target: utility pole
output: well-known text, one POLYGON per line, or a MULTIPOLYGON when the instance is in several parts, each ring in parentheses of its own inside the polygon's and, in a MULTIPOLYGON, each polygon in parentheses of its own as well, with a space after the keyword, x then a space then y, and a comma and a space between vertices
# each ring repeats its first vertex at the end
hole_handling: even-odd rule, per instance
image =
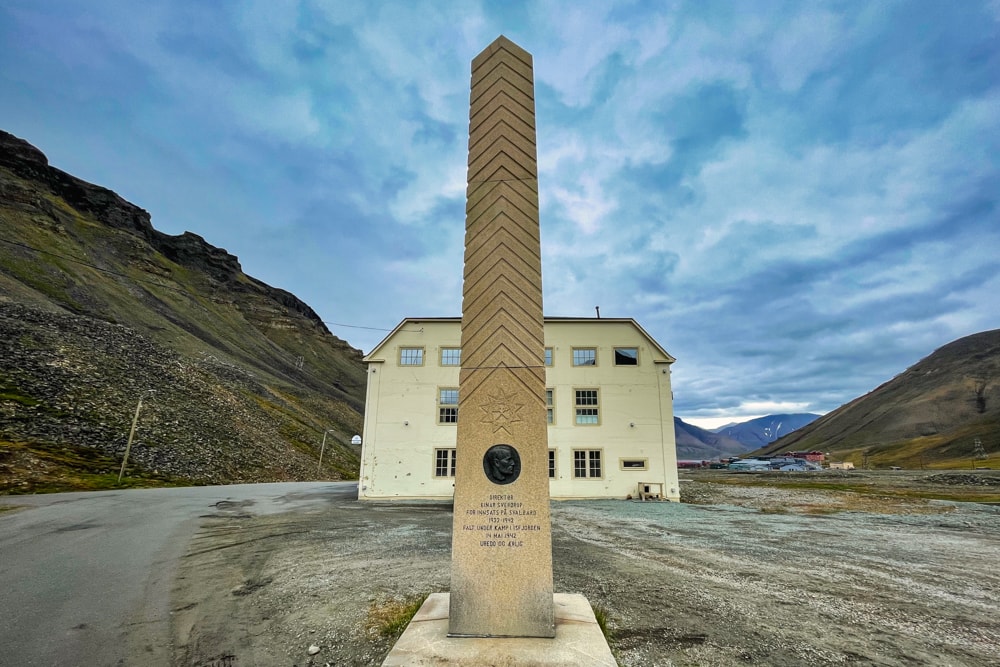
POLYGON ((321 471, 322 467, 323 454, 324 454, 326 438, 327 438, 327 434, 331 432, 336 432, 332 429, 329 429, 324 432, 323 437, 319 459, 318 466, 318 470, 321 471))
MULTIPOLYGON (((140 395, 134 415, 121 468, 118 478, 118 483, 121 483, 128 459, 135 432, 136 432, 137 424, 144 396, 140 395)), ((147 393, 153 394, 155 390, 147 390, 147 393)))
POLYGON ((972 468, 975 469, 977 460, 983 460, 988 458, 980 438, 976 438, 974 441, 974 449, 972 463, 972 468))

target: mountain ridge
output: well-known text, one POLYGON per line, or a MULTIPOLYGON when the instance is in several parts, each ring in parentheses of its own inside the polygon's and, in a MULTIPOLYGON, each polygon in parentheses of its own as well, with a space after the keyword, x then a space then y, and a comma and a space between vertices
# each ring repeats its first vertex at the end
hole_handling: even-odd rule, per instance
POLYGON ((985 455, 995 457, 1000 450, 1000 329, 972 334, 947 343, 888 381, 800 429, 755 452, 764 454, 790 450, 821 449, 858 465, 897 465, 909 467, 957 465, 966 468, 974 463, 973 453, 977 439, 985 455))
MULTIPOLYGON (((149 212, 129 202, 110 189, 87 182, 50 165, 44 153, 26 141, 0 129, 0 167, 5 167, 21 178, 46 185, 52 193, 61 198, 70 206, 93 216, 108 226, 127 231, 145 240, 157 251, 178 264, 202 268, 219 282, 232 282, 233 277, 243 272, 238 258, 225 250, 209 244, 199 235, 187 230, 179 235, 171 235, 155 230, 149 212)), ((250 283, 268 291, 283 305, 293 309, 312 320, 325 331, 329 332, 319 315, 310 307, 288 291, 271 286, 251 276, 243 274, 250 283)), ((16 201, 15 193, 6 190, 2 195, 16 201)))
POLYGON ((746 445, 748 449, 755 449, 766 445, 816 420, 820 415, 812 413, 788 413, 768 415, 723 427, 713 430, 713 432, 732 438, 746 445))
POLYGON ((189 231, 174 237, 154 229, 149 213, 106 188, 85 182, 50 165, 42 152, 25 141, 0 130, 0 342, 0 492, 111 487, 109 470, 119 464, 138 397, 145 395, 131 456, 133 482, 145 476, 147 483, 212 483, 355 478, 360 451, 348 441, 361 430, 366 378, 361 352, 330 333, 314 310, 292 294, 244 274, 238 258, 189 231), (331 431, 321 469, 318 464, 319 444, 325 431, 331 431))
POLYGON ((722 457, 737 456, 749 450, 739 441, 722 434, 717 434, 710 431, 685 422, 678 417, 674 417, 674 423, 677 459, 710 460, 722 457))

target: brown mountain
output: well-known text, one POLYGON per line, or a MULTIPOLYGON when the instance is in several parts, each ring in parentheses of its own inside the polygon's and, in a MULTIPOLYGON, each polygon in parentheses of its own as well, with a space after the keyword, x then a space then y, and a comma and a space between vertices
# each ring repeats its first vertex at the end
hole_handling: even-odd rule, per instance
POLYGON ((148 213, 111 192, 53 168, 38 149, 11 135, 0 133, 0 491, 109 486, 116 478, 139 396, 145 396, 130 457, 132 480, 222 483, 355 477, 360 453, 349 441, 361 429, 366 375, 360 352, 331 334, 314 310, 293 295, 244 274, 237 258, 190 232, 173 237, 153 229, 148 213), (319 448, 325 431, 330 430, 321 470, 318 466, 319 448))
POLYGON ((749 447, 735 439, 723 434, 718 434, 687 423, 676 417, 674 423, 677 458, 683 460, 708 460, 741 455, 747 451, 749 447))
POLYGON ((984 453, 999 464, 1000 454, 1000 329, 968 336, 947 344, 888 382, 763 449, 758 453, 777 453, 792 450, 819 450, 833 453, 836 459, 850 460, 859 465, 866 460, 870 465, 933 466, 976 466, 977 438, 984 453))

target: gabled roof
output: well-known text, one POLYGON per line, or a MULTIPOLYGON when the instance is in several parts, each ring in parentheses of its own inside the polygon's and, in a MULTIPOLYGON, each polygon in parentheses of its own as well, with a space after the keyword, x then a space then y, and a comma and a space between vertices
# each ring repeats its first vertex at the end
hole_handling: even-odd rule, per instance
MULTIPOLYGON (((601 323, 625 323, 629 324, 642 334, 653 347, 666 358, 666 363, 672 363, 677 360, 670 354, 632 318, 620 318, 594 317, 590 318, 576 317, 553 317, 547 316, 543 318, 545 323, 566 322, 577 322, 590 324, 601 323)), ((423 322, 461 323, 461 317, 428 317, 424 318, 405 318, 388 334, 362 359, 366 362, 375 361, 374 357, 386 344, 392 338, 407 325, 417 325, 423 322)))

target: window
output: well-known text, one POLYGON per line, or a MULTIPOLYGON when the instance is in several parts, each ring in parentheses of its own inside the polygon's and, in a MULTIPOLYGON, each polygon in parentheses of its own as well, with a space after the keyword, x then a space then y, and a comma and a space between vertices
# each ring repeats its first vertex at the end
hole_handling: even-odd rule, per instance
POLYGON ((550 479, 554 479, 556 476, 556 449, 548 449, 548 475, 550 479))
POLYGON ((619 459, 621 470, 630 470, 643 471, 648 469, 648 459, 623 459, 619 459))
POLYGON ((632 347, 616 347, 614 350, 614 364, 617 366, 634 366, 638 365, 638 348, 632 347))
POLYGON ((458 388, 439 388, 438 415, 438 424, 453 424, 457 423, 458 413, 458 388))
POLYGON ((596 348, 573 348, 572 352, 573 364, 575 366, 596 366, 596 348))
POLYGON ((423 348, 403 347, 400 350, 399 362, 401 366, 409 366, 414 365, 419 366, 423 364, 423 348))
POLYGON ((550 368, 553 364, 553 347, 546 347, 544 350, 544 365, 550 368))
POLYGON ((575 392, 575 423, 578 425, 595 425, 599 424, 599 404, 598 389, 577 389, 575 392))
POLYGON ((602 478, 601 450, 574 450, 574 478, 602 478))
POLYGON ((554 424, 554 389, 546 389, 546 414, 547 424, 554 424))
POLYGON ((461 363, 461 348, 450 348, 441 348, 440 352, 441 352, 440 364, 443 366, 459 366, 461 363))
POLYGON ((455 477, 456 455, 457 449, 435 449, 435 477, 455 477))

